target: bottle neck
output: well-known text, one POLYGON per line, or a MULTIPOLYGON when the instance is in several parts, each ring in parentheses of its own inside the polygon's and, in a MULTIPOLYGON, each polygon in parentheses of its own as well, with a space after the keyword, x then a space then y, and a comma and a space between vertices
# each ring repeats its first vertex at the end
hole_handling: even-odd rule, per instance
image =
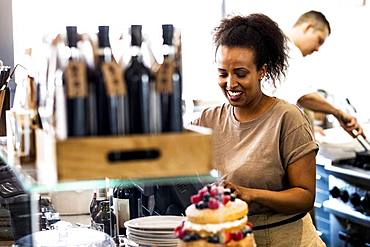
POLYGON ((70 53, 69 56, 71 60, 79 61, 81 58, 80 53, 77 47, 70 47, 69 50, 70 53))
POLYGON ((141 47, 137 46, 131 46, 130 52, 132 57, 142 57, 142 51, 141 47))
POLYGON ((102 201, 107 200, 107 194, 106 189, 102 189, 102 188, 98 190, 97 197, 96 199, 99 201, 102 201))
POLYGON ((112 60, 112 52, 110 47, 103 47, 98 49, 98 55, 100 59, 100 62, 111 62, 112 60))
POLYGON ((130 50, 131 58, 131 62, 136 61, 140 63, 144 63, 143 59, 142 48, 138 46, 132 46, 130 50))
POLYGON ((162 47, 162 52, 163 56, 174 57, 175 55, 175 48, 176 47, 165 44, 163 44, 162 47))

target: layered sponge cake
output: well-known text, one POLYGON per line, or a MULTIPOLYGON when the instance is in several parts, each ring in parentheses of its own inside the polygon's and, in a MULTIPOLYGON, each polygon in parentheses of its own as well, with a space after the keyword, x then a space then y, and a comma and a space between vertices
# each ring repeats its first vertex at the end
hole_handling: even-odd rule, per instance
POLYGON ((192 203, 185 211, 187 219, 181 225, 176 228, 175 233, 180 240, 180 246, 229 246, 252 247, 256 246, 252 231, 252 226, 248 221, 248 207, 247 203, 237 198, 231 191, 220 186, 213 185, 209 185, 204 187, 195 195, 190 198, 192 203))

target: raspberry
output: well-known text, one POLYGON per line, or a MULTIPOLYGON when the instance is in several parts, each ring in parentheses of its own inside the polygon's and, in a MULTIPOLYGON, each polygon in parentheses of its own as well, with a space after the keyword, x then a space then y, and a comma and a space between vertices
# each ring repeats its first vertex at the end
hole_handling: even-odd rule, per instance
POLYGON ((179 226, 175 228, 175 235, 176 237, 181 239, 185 237, 186 233, 186 232, 183 228, 182 226, 179 226))
POLYGON ((218 191, 217 187, 213 187, 210 191, 210 193, 211 197, 215 197, 218 193, 218 191))
POLYGON ((203 187, 198 193, 201 197, 203 197, 205 193, 209 192, 208 191, 207 187, 203 187))
POLYGON ((182 226, 180 226, 182 225, 178 226, 175 228, 175 232, 176 234, 180 232, 182 230, 182 226))
POLYGON ((242 231, 234 231, 236 232, 232 232, 231 235, 232 239, 236 241, 238 241, 244 238, 244 235, 242 231))
POLYGON ((208 203, 208 208, 212 209, 216 209, 219 208, 219 202, 214 198, 210 198, 209 202, 208 203))
POLYGON ((201 201, 201 196, 199 194, 191 196, 191 203, 196 204, 201 201))

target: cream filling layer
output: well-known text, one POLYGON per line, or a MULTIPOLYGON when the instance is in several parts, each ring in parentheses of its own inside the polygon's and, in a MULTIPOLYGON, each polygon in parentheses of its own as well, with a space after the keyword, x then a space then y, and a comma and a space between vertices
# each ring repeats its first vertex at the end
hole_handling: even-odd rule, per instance
POLYGON ((228 222, 216 224, 199 224, 193 223, 189 221, 185 221, 184 228, 185 229, 191 229, 195 231, 205 231, 213 233, 216 233, 224 229, 226 229, 239 226, 243 224, 247 223, 249 217, 245 216, 239 220, 228 222))

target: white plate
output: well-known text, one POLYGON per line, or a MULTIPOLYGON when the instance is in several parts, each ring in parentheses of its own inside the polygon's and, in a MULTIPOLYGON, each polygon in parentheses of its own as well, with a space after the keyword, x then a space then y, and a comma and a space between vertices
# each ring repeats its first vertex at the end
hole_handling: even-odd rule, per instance
POLYGON ((178 239, 174 239, 162 240, 146 238, 142 238, 130 235, 129 237, 128 235, 128 239, 135 242, 135 243, 142 244, 158 244, 156 245, 166 244, 171 245, 176 244, 180 241, 178 239))
POLYGON ((177 244, 179 240, 176 239, 172 240, 165 241, 165 240, 146 239, 139 238, 135 237, 131 237, 130 235, 129 239, 135 242, 140 244, 141 243, 148 243, 160 245, 161 244, 177 244))
POLYGON ((135 234, 146 235, 155 235, 159 236, 166 235, 172 235, 174 234, 174 230, 173 229, 167 230, 169 231, 153 230, 155 231, 149 230, 145 230, 133 228, 127 228, 127 231, 135 234))
POLYGON ((146 240, 147 239, 159 241, 172 241, 176 240, 176 237, 174 236, 160 237, 152 235, 148 236, 137 235, 130 233, 127 234, 128 238, 133 238, 131 237, 138 238, 146 240))
POLYGON ((149 241, 151 240, 146 241, 135 239, 130 239, 130 240, 135 242, 136 243, 140 245, 138 246, 164 246, 162 247, 167 246, 165 247, 174 246, 174 247, 178 246, 179 242, 178 241, 174 242, 167 242, 169 243, 165 242, 161 242, 149 241))
POLYGON ((173 236, 161 238, 158 238, 158 236, 153 237, 149 236, 143 236, 135 235, 130 233, 128 234, 127 235, 128 239, 139 239, 145 241, 165 242, 177 242, 177 238, 176 238, 173 236))
POLYGON ((141 229, 156 230, 173 230, 178 226, 182 223, 181 222, 185 219, 185 217, 179 216, 146 216, 148 217, 143 217, 130 220, 125 222, 124 225, 127 228, 141 229))

